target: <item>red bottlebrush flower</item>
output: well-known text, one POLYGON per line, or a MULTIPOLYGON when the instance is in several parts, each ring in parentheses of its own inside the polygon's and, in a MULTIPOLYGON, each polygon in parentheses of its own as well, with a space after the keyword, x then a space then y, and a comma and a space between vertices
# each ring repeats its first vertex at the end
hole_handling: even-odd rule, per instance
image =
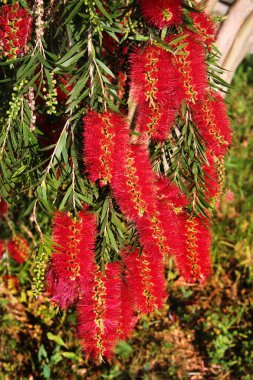
POLYGON ((24 263, 26 260, 29 254, 30 250, 28 243, 25 239, 18 235, 14 235, 11 241, 8 243, 7 248, 9 253, 13 260, 20 264, 24 263))
POLYGON ((175 36, 175 38, 186 36, 184 39, 179 41, 173 44, 174 35, 172 41, 172 46, 176 47, 182 44, 186 45, 181 49, 184 54, 182 55, 175 55, 173 59, 177 68, 178 72, 178 79, 181 78, 181 85, 184 97, 187 101, 191 103, 195 103, 204 98, 208 85, 206 72, 205 53, 203 44, 199 36, 193 32, 187 31, 187 35, 183 33, 175 36))
POLYGON ((121 142, 119 138, 115 148, 118 152, 118 158, 115 162, 114 170, 111 185, 113 194, 119 205, 123 213, 130 219, 135 221, 146 212, 149 214, 153 214, 155 207, 155 192, 154 183, 155 175, 150 164, 148 149, 143 145, 129 145, 125 154, 121 149, 121 142))
POLYGON ((146 102, 144 105, 140 105, 137 110, 136 127, 136 131, 149 138, 153 139, 157 141, 163 141, 167 139, 172 126, 176 116, 177 108, 174 101, 175 99, 171 100, 171 102, 162 106, 157 103, 153 107, 149 107, 146 102))
POLYGON ((185 238, 182 232, 185 228, 185 223, 186 213, 184 208, 188 203, 188 199, 178 188, 178 187, 167 178, 163 177, 157 181, 157 213, 156 218, 157 220, 154 226, 159 226, 159 229, 163 237, 165 249, 163 251, 173 256, 176 262, 180 264, 181 260, 185 260, 183 258, 185 250, 185 238))
POLYGON ((118 331, 118 336, 119 340, 126 340, 130 335, 135 326, 136 323, 139 317, 134 314, 134 300, 132 294, 132 290, 128 283, 126 278, 124 277, 121 281, 121 302, 119 322, 118 331))
POLYGON ((203 10, 200 10, 200 12, 190 12, 190 16, 193 21, 193 24, 196 31, 200 34, 201 38, 209 47, 215 42, 216 38, 216 27, 210 16, 203 10))
POLYGON ((99 180, 102 185, 111 181, 113 166, 117 161, 117 156, 121 154, 124 151, 128 135, 126 123, 123 117, 112 112, 107 112, 100 114, 92 110, 84 117, 84 163, 85 163, 89 178, 93 181, 99 180), (115 147, 115 142, 118 137, 121 142, 119 152, 115 147))
POLYGON ((171 96, 175 95, 177 88, 177 78, 175 77, 176 73, 173 63, 171 61, 172 54, 171 53, 153 45, 149 45, 143 49, 140 49, 131 54, 130 60, 131 64, 131 70, 130 74, 132 91, 134 98, 137 103, 143 103, 148 102, 151 106, 154 101, 160 104, 168 103, 171 96))
POLYGON ((31 31, 31 23, 32 19, 28 12, 24 9, 19 7, 19 3, 14 3, 12 7, 6 6, 2 6, 0 9, 0 30, 2 38, 0 42, 0 56, 10 58, 12 58, 22 54, 26 51, 27 47, 27 43, 30 37, 31 31), (17 36, 22 36, 22 40, 18 40, 19 42, 17 45, 17 36))
MULTIPOLYGON (((190 217, 184 209, 188 202, 186 197, 180 192, 174 184, 163 178, 157 182, 157 208, 159 217, 160 227, 163 231, 168 243, 169 251, 174 257, 180 274, 188 282, 204 282, 210 273, 211 264, 210 257, 210 248, 211 240, 210 227, 208 221, 203 218, 190 217)), ((214 190, 209 186, 209 194, 214 190)), ((208 156, 211 163, 211 157, 208 156)))
POLYGON ((9 207, 7 202, 3 201, 5 200, 1 198, 0 201, 0 218, 2 215, 2 217, 6 216, 6 215, 8 211, 8 207, 9 207))
POLYGON ((185 208, 189 202, 185 194, 181 192, 175 183, 171 182, 168 178, 164 176, 159 178, 156 183, 158 200, 160 202, 166 202, 166 205, 171 207, 175 212, 179 211, 180 212, 184 206, 185 208))
POLYGON ((118 337, 118 331, 120 315, 121 303, 121 278, 120 280, 121 267, 119 263, 110 263, 106 265, 104 286, 106 290, 105 295, 105 306, 104 321, 103 323, 104 327, 102 337, 103 344, 104 348, 103 352, 103 356, 108 360, 113 356, 114 350, 118 337))
POLYGON ((77 306, 78 314, 78 333, 82 343, 83 349, 87 356, 96 362, 101 362, 104 356, 108 361, 112 356, 116 344, 118 328, 119 324, 121 300, 120 273, 121 269, 119 263, 111 263, 106 265, 105 275, 102 275, 99 269, 94 266, 92 274, 93 278, 88 281, 86 280, 80 299, 77 306))
POLYGON ((53 253, 49 270, 47 275, 48 289, 52 297, 52 301, 58 303, 63 309, 69 306, 78 298, 79 292, 83 285, 83 281, 80 280, 82 267, 88 272, 93 269, 94 254, 93 250, 96 232, 96 224, 95 215, 91 214, 86 211, 82 211, 78 213, 79 219, 72 219, 66 212, 60 212, 55 214, 53 225, 53 241, 57 244, 53 253))
POLYGON ((182 223, 181 233, 184 237, 184 245, 181 254, 176 257, 177 264, 179 272, 187 282, 193 283, 195 282, 204 283, 210 274, 211 272, 211 256, 210 252, 211 246, 211 235, 209 222, 203 218, 191 217, 185 214, 184 223, 182 223))
POLYGON ((166 295, 165 290, 165 284, 163 264, 162 256, 157 252, 152 252, 151 248, 155 246, 150 245, 150 249, 146 250, 145 246, 140 256, 139 248, 133 252, 124 254, 124 260, 126 267, 126 280, 129 286, 137 311, 144 313, 148 313, 162 307, 166 295))
POLYGON ((188 203, 188 198, 178 189, 179 188, 166 177, 160 177, 156 184, 157 188, 157 205, 156 203, 157 211, 157 221, 154 225, 159 225, 159 227, 163 233, 167 243, 168 248, 164 250, 166 254, 168 250, 170 254, 175 255, 180 254, 181 249, 182 247, 180 230, 181 226, 180 221, 181 215, 184 214, 184 207, 186 207, 188 203))
POLYGON ((133 98, 138 105, 138 114, 136 122, 138 131, 145 133, 150 137, 159 140, 163 140, 167 138, 172 124, 174 120, 182 99, 182 94, 177 84, 177 77, 175 68, 172 61, 172 54, 154 46, 148 46, 142 51, 135 52, 131 57, 131 89, 133 98))
POLYGON ((212 151, 215 156, 219 157, 225 155, 228 148, 231 144, 232 138, 232 134, 229 120, 227 115, 226 108, 223 98, 219 94, 212 91, 210 94, 207 94, 201 104, 195 105, 192 106, 193 115, 193 119, 195 123, 199 129, 202 136, 205 141, 207 148, 212 151))
POLYGON ((182 0, 139 0, 140 7, 143 17, 152 25, 153 25, 159 29, 163 29, 165 27, 170 27, 182 23, 182 0))
POLYGON ((160 268, 157 272, 157 278, 159 278, 159 272, 160 274, 160 289, 162 289, 162 282, 161 273, 163 273, 162 264, 162 259, 163 255, 168 254, 174 256, 177 263, 181 264, 181 258, 184 254, 185 250, 185 238, 182 232, 185 226, 185 212, 183 208, 188 203, 186 197, 181 193, 177 187, 166 178, 162 178, 157 181, 157 194, 156 211, 152 216, 148 215, 141 219, 137 223, 137 227, 140 237, 140 241, 146 252, 149 252, 153 260, 153 267, 160 268))

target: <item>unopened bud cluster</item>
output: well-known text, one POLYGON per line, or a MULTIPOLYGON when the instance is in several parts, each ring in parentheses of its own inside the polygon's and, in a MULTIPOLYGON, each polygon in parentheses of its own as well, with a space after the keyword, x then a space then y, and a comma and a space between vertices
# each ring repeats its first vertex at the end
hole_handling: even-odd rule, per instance
POLYGON ((58 103, 57 98, 57 94, 56 83, 57 83, 55 79, 53 79, 53 75, 51 72, 50 77, 51 77, 50 86, 48 90, 45 86, 45 81, 43 81, 44 87, 43 86, 44 98, 48 109, 47 112, 49 114, 55 114, 56 112, 56 106, 58 103))
POLYGON ((9 103, 9 110, 7 110, 8 119, 16 119, 19 113, 20 109, 23 99, 23 97, 19 94, 22 89, 27 82, 27 80, 23 80, 17 85, 13 88, 14 91, 12 95, 12 99, 9 103))
POLYGON ((44 289, 44 283, 45 277, 46 265, 48 260, 48 256, 44 248, 43 247, 39 249, 36 259, 36 265, 34 269, 33 286, 33 294, 38 295, 42 293, 44 289))
POLYGON ((90 14, 89 15, 89 22, 95 26, 94 32, 96 32, 101 33, 103 30, 102 24, 100 23, 98 15, 95 6, 96 8, 96 5, 94 1, 86 0, 84 0, 84 3, 87 8, 86 9, 86 13, 90 14))

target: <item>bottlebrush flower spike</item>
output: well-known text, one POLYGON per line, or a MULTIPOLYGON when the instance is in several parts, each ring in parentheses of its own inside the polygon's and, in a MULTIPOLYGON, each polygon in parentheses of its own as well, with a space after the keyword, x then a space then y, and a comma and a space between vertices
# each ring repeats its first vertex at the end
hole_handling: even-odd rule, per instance
POLYGON ((84 118, 84 163, 85 163, 89 178, 94 182, 99 179, 102 185, 110 182, 112 178, 112 172, 114 163, 117 162, 117 158, 125 148, 126 140, 127 142, 128 132, 124 118, 112 112, 98 113, 92 110, 91 109, 84 118), (121 141, 120 151, 117 151, 115 147, 115 140, 120 137, 121 141))
POLYGON ((136 104, 138 104, 137 117, 136 123, 138 132, 145 133, 150 138, 163 141, 167 138, 178 109, 182 100, 182 95, 177 84, 176 75, 176 71, 172 61, 171 53, 157 47, 149 45, 143 50, 139 50, 131 55, 131 92, 136 104))
MULTIPOLYGON (((187 205, 188 201, 186 197, 179 190, 175 184, 174 184, 166 178, 160 178, 156 183, 156 192, 157 196, 156 209, 155 215, 146 217, 146 220, 139 221, 137 227, 139 231, 141 244, 151 251, 153 250, 157 252, 157 248, 155 246, 159 248, 160 255, 170 254, 176 257, 181 255, 184 244, 184 240, 181 232, 183 224, 183 215, 185 215, 184 207, 187 205)), ((159 257, 158 253, 155 254, 159 257)))
POLYGON ((218 157, 223 156, 226 154, 228 148, 231 144, 232 138, 232 134, 229 120, 227 115, 226 108, 223 98, 218 94, 213 91, 209 94, 206 94, 205 97, 201 103, 197 105, 192 105, 193 117, 195 123, 199 129, 202 136, 208 149, 212 151, 214 155, 218 157))
POLYGON ((184 228, 182 228, 181 232, 184 236, 185 249, 182 250, 182 254, 176 257, 178 269, 180 274, 182 275, 187 282, 192 283, 198 282, 204 284, 211 272, 211 256, 210 252, 211 244, 211 239, 210 226, 207 220, 202 217, 190 217, 189 215, 185 215, 185 219, 184 228))
POLYGON ((119 138, 116 148, 118 155, 118 159, 115 163, 114 171, 111 184, 113 193, 114 196, 123 213, 131 220, 135 221, 146 212, 152 214, 155 209, 155 192, 154 183, 155 175, 150 164, 148 149, 143 145, 128 145, 125 153, 121 151, 121 141, 119 138))
POLYGON ((208 87, 206 71, 205 54, 204 47, 202 42, 199 36, 193 32, 187 31, 187 34, 181 33, 183 34, 175 35, 171 40, 172 44, 174 37, 178 38, 185 35, 186 37, 178 42, 171 45, 176 47, 182 44, 186 44, 181 50, 184 55, 176 55, 173 59, 178 71, 178 75, 181 80, 181 85, 184 97, 187 101, 191 103, 195 103, 204 98, 206 92, 206 88, 208 87))
MULTIPOLYGON (((210 273, 211 269, 210 250, 211 240, 210 227, 207 219, 195 217, 191 218, 184 209, 188 202, 186 196, 181 193, 177 187, 166 178, 161 178, 157 183, 157 207, 159 214, 159 220, 170 249, 169 253, 173 255, 175 259, 177 267, 181 276, 188 282, 199 282, 204 283, 210 273)), ((209 190, 210 194, 213 190, 210 186, 209 190)), ((211 163, 211 157, 208 156, 211 163)))
POLYGON ((165 282, 161 256, 155 252, 147 251, 144 248, 141 254, 138 248, 133 253, 127 253, 123 256, 126 267, 126 279, 133 297, 136 310, 142 313, 148 313, 161 308, 166 297, 165 288, 165 282))
POLYGON ((21 55, 27 51, 27 43, 30 37, 31 31, 31 25, 32 19, 27 11, 19 6, 18 1, 11 6, 5 5, 0 8, 0 56, 10 58, 8 59, 15 58, 20 55, 21 55))
POLYGON ((175 95, 177 88, 177 78, 175 77, 176 73, 173 63, 171 61, 172 57, 171 53, 153 45, 149 45, 142 49, 137 49, 130 57, 131 69, 130 73, 131 85, 131 89, 133 93, 133 96, 137 104, 146 102, 151 106, 153 102, 157 102, 161 104, 167 103, 171 96, 175 95))
POLYGON ((124 271, 124 276, 121 280, 121 302, 119 322, 118 331, 118 339, 121 340, 126 340, 130 335, 139 317, 134 314, 134 300, 132 294, 132 290, 128 283, 124 271))
POLYGON ((20 264, 24 263, 28 257, 30 250, 29 244, 28 244, 27 240, 18 235, 14 235, 11 241, 7 244, 7 248, 9 253, 13 260, 20 264))
POLYGON ((143 17, 152 25, 153 25, 159 29, 163 29, 165 27, 170 27, 182 23, 182 0, 139 0, 140 7, 143 17))
MULTIPOLYGON (((104 276, 94 263, 94 271, 90 273, 92 276, 89 281, 85 280, 85 284, 79 301, 77 306, 78 316, 78 334, 81 340, 84 352, 86 353, 87 357, 98 363, 102 361, 103 357, 110 361, 113 354, 117 339, 117 334, 120 316, 121 298, 120 274, 121 270, 119 263, 110 263, 106 265, 105 274, 104 276)), ((85 278, 89 273, 85 271, 85 278)))
POLYGON ((207 46, 211 47, 211 45, 215 42, 216 38, 216 27, 210 16, 203 10, 199 10, 199 12, 190 12, 189 14, 192 20, 193 20, 193 24, 196 31, 200 35, 202 40, 206 43, 207 46))
POLYGON ((164 176, 159 178, 156 182, 156 183, 158 202, 162 204, 163 203, 165 204, 173 209, 175 213, 181 212, 184 207, 186 207, 189 202, 185 194, 180 191, 176 184, 170 181, 167 177, 164 176))
POLYGON ((92 267, 94 259, 94 254, 93 250, 96 232, 96 224, 95 215, 91 214, 86 211, 80 211, 78 214, 79 219, 72 219, 66 212, 59 212, 55 214, 53 225, 53 239, 56 244, 55 246, 47 276, 48 289, 52 297, 52 301, 57 303, 63 309, 69 306, 78 298, 79 292, 83 285, 83 281, 80 281, 80 270, 84 267, 88 274, 92 267))

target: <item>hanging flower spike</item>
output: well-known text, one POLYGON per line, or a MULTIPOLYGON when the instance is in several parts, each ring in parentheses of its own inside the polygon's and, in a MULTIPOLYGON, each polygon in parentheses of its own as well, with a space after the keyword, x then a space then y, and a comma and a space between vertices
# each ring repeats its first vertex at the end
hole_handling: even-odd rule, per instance
POLYGON ((164 254, 169 252, 168 240, 167 242, 160 220, 160 216, 157 211, 152 217, 146 215, 137 222, 137 229, 139 233, 139 239, 143 249, 141 257, 142 263, 144 263, 143 268, 143 277, 147 276, 148 281, 150 281, 152 285, 150 292, 155 301, 154 307, 160 309, 162 306, 166 297, 166 286, 164 272, 164 254))
POLYGON ((182 193, 175 183, 174 183, 168 179, 169 178, 164 176, 159 178, 156 182, 158 201, 162 203, 165 202, 166 206, 168 205, 169 206, 173 209, 175 213, 180 213, 184 207, 188 205, 189 201, 184 193, 182 193))
POLYGON ((181 233, 184 237, 184 251, 182 248, 182 254, 177 257, 177 264, 180 275, 184 277, 185 281, 189 283, 199 283, 204 284, 211 273, 211 255, 210 251, 211 247, 211 243, 210 222, 202 217, 190 217, 189 215, 185 215, 184 226, 182 225, 181 233))
POLYGON ((120 265, 117 263, 110 263, 106 265, 105 274, 104 276, 94 263, 94 271, 86 274, 90 279, 89 281, 85 280, 85 285, 77 305, 78 317, 78 332, 84 351, 88 357, 98 364, 102 361, 103 357, 110 361, 113 354, 116 343, 120 316, 121 299, 120 278, 120 265))
POLYGON ((27 43, 30 38, 31 32, 31 23, 32 19, 27 11, 19 6, 18 1, 11 6, 5 5, 0 8, 0 56, 9 58, 10 59, 14 59, 26 52, 27 48, 27 43))
POLYGON ((102 186, 103 185, 110 182, 112 178, 112 167, 117 157, 121 152, 116 150, 115 145, 115 140, 118 135, 122 138, 120 150, 124 150, 124 145, 128 135, 126 123, 123 117, 112 112, 98 113, 92 110, 91 109, 84 118, 84 161, 89 178, 94 182, 99 179, 102 186))
POLYGON ((81 211, 78 215, 79 219, 73 219, 65 212, 59 212, 55 214, 53 225, 53 239, 56 244, 52 255, 51 264, 47 275, 48 289, 52 297, 52 301, 57 303, 63 310, 74 303, 78 296, 83 283, 80 279, 80 271, 83 266, 88 274, 94 259, 94 255, 93 251, 96 232, 96 223, 95 216, 85 211, 81 211))
POLYGON ((172 183, 167 179, 161 178, 157 183, 157 199, 158 197, 157 207, 159 214, 159 219, 170 249, 170 253, 174 256, 179 273, 183 276, 186 282, 197 282, 204 283, 210 273, 211 269, 210 251, 211 239, 210 228, 208 220, 203 218, 190 217, 187 213, 184 208, 188 203, 186 196, 180 192, 176 185, 172 183))
POLYGON ((154 255, 150 252, 145 251, 145 247, 140 255, 139 249, 137 249, 131 253, 127 253, 123 256, 126 267, 126 280, 129 286, 134 301, 135 307, 137 311, 145 314, 161 308, 166 297, 165 288, 165 282, 163 270, 161 267, 159 260, 157 260, 158 255, 154 251, 154 255))
POLYGON ((216 38, 216 27, 210 16, 203 10, 198 11, 200 12, 190 12, 189 14, 192 20, 193 20, 193 24, 196 31, 201 37, 201 38, 208 47, 211 48, 212 44, 215 42, 216 38))
POLYGON ((125 270, 123 274, 124 276, 121 280, 121 301, 120 314, 118 330, 118 336, 119 340, 124 340, 128 339, 135 326, 138 319, 138 316, 134 315, 134 301, 131 290, 132 290, 127 281, 125 270))
POLYGON ((175 48, 180 45, 185 45, 181 50, 183 54, 173 56, 173 60, 177 68, 179 78, 181 79, 181 85, 185 100, 190 103, 195 103, 204 98, 206 90, 208 86, 206 71, 205 55, 204 48, 203 44, 199 36, 193 32, 187 31, 188 32, 173 36, 172 43, 174 38, 178 38, 185 35, 186 37, 173 45, 175 48))
POLYGON ((165 27, 170 27, 174 25, 178 25, 182 23, 182 0, 139 0, 141 12, 144 18, 152 25, 159 29, 163 29, 165 27))
POLYGON ((146 212, 153 215, 155 208, 155 196, 154 181, 155 175, 150 164, 148 148, 143 145, 128 145, 126 153, 121 151, 121 141, 119 138, 116 148, 118 152, 118 159, 115 163, 114 171, 111 184, 113 194, 123 213, 131 220, 135 221, 146 212))
POLYGON ((20 264, 24 263, 28 257, 29 256, 30 248, 28 243, 27 240, 18 235, 14 235, 12 239, 7 245, 7 249, 9 253, 13 260, 20 264))
POLYGON ((171 182, 168 178, 162 177, 156 182, 157 192, 157 212, 155 218, 151 219, 153 232, 149 235, 157 239, 159 243, 161 254, 168 254, 174 256, 176 260, 182 255, 182 251, 184 248, 184 239, 181 231, 184 225, 184 218, 185 212, 184 208, 188 203, 186 196, 180 192, 176 185, 171 182))
POLYGON ((176 81, 176 73, 170 53, 160 48, 149 45, 143 50, 139 50, 131 55, 131 87, 132 95, 136 104, 138 104, 136 125, 137 123, 137 131, 147 135, 147 137, 162 141, 167 138, 178 109, 182 100, 182 95, 176 81))
POLYGON ((178 87, 177 82, 176 73, 173 62, 171 61, 172 57, 171 53, 153 45, 148 45, 144 48, 138 49, 130 55, 131 72, 130 70, 131 87, 136 104, 147 102, 151 106, 153 102, 157 102, 161 104, 169 103, 168 102, 172 96, 176 96, 178 87))
POLYGON ((117 342, 118 336, 118 331, 120 318, 121 302, 121 280, 120 276, 121 272, 121 267, 120 263, 107 263, 105 271, 105 287, 106 291, 105 296, 105 303, 104 326, 104 331, 102 337, 103 345, 104 349, 103 351, 103 355, 107 360, 111 359, 114 353, 115 346, 117 342))
POLYGON ((211 94, 206 94, 204 99, 200 104, 192 105, 193 119, 195 123, 199 129, 202 136, 208 149, 211 150, 216 157, 223 157, 226 153, 228 148, 231 144, 232 138, 232 134, 229 120, 227 115, 226 108, 223 98, 218 94, 213 91, 209 93, 211 94))

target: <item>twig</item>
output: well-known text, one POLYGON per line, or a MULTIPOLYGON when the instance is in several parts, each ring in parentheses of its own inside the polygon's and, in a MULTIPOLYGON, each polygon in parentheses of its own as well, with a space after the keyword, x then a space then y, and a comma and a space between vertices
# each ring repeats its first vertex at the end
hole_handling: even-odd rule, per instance
POLYGON ((41 229, 39 224, 37 220, 36 214, 37 204, 38 200, 36 200, 34 205, 32 214, 31 219, 34 222, 40 237, 41 242, 44 243, 44 237, 41 229))
POLYGON ((49 163, 47 167, 40 186, 41 186, 42 188, 45 183, 46 178, 50 171, 51 170, 53 161, 57 150, 59 145, 59 143, 64 132, 65 133, 67 129, 68 128, 70 123, 70 119, 68 119, 65 124, 62 130, 58 140, 56 144, 53 152, 50 159, 49 163))
POLYGON ((169 170, 169 165, 166 158, 164 147, 164 143, 163 142, 161 149, 162 155, 162 159, 165 172, 165 175, 169 170))
POLYGON ((7 141, 7 138, 11 128, 11 118, 9 118, 8 121, 8 125, 5 136, 3 142, 0 153, 0 159, 1 161, 4 152, 7 141))
MULTIPOLYGON (((90 86, 90 96, 92 99, 92 97, 94 93, 94 68, 93 64, 90 64, 89 68, 90 86)), ((92 47, 92 39, 91 26, 88 30, 88 57, 92 56, 92 60, 93 62, 92 47)))
POLYGON ((100 83, 103 97, 104 105, 104 109, 106 113, 107 111, 107 105, 105 100, 106 96, 103 80, 101 75, 100 72, 99 68, 94 57, 92 55, 92 59, 96 68, 100 83))
POLYGON ((22 223, 21 227, 27 235, 32 241, 34 246, 35 246, 36 248, 37 244, 36 240, 35 240, 33 235, 31 231, 24 225, 22 223))

